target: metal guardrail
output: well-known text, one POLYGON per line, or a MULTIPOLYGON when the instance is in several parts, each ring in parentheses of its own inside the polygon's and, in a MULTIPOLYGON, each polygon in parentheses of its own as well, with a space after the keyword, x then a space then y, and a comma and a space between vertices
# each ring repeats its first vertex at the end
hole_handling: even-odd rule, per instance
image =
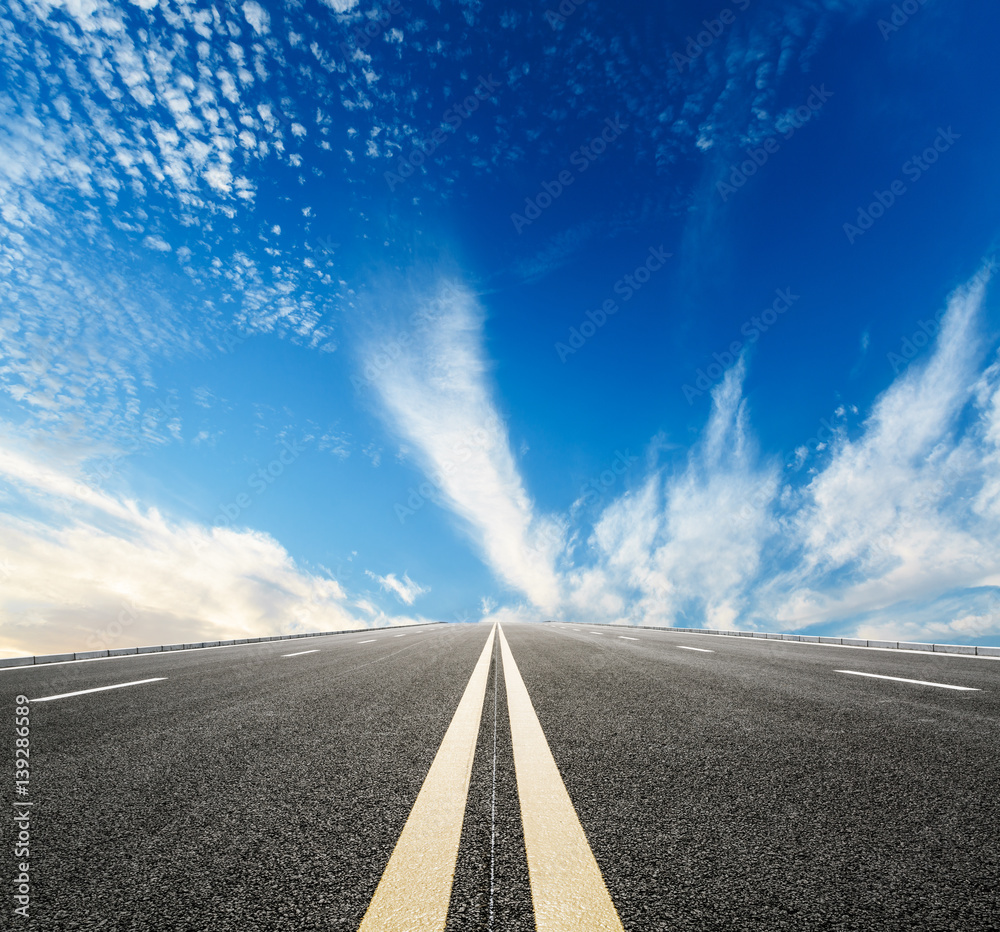
POLYGON ((849 646, 982 656, 1000 658, 1000 647, 989 647, 969 645, 957 645, 916 642, 819 636, 730 630, 642 625, 594 625, 592 626, 628 629, 633 628, 651 630, 668 631, 689 634, 706 634, 720 636, 744 637, 849 646))
MULTIPOLYGON (((45 655, 5 658, 0 658, 0 668, 24 667, 45 664, 144 654, 190 650, 218 647, 336 635, 364 633, 368 631, 388 630, 379 628, 371 629, 360 628, 326 632, 318 632, 213 641, 142 647, 118 648, 45 655)), ((445 624, 441 622, 426 622, 419 624, 396 626, 398 628, 421 627, 437 624, 445 624)))

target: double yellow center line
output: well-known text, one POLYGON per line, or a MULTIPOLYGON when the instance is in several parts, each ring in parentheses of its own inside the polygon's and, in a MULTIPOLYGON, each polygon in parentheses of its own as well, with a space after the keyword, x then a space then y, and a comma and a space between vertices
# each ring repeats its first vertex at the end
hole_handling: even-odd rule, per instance
POLYGON ((553 757, 503 631, 495 624, 360 926, 358 932, 444 932, 495 635, 499 634, 510 720, 516 775, 537 932, 623 932, 622 926, 553 757))
POLYGON ((359 932, 419 932, 444 929, 455 868, 495 634, 494 626, 417 798, 359 929, 359 932))

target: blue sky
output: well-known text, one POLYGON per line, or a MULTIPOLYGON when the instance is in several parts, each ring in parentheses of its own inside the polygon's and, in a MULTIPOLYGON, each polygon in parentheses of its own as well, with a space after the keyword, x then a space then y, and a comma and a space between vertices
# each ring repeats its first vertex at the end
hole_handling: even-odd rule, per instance
POLYGON ((11 0, 2 12, 3 122, 0 128, 0 652, 14 654, 438 620, 545 619, 732 627, 1000 644, 1000 318, 992 276, 998 237, 1000 125, 995 117, 997 7, 984 2, 763 2, 645 4, 319 1, 191 4, 165 0, 11 0))

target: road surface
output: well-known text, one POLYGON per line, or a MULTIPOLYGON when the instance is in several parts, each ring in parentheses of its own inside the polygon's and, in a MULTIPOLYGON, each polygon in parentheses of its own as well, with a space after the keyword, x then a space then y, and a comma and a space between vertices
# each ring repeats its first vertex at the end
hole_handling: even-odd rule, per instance
POLYGON ((4 819, 5 928, 60 930, 402 930, 587 932, 592 930, 983 930, 1000 928, 1000 660, 567 624, 434 626, 0 670, 0 693, 8 720, 4 798, 30 815, 29 919, 14 914, 16 824, 4 819), (30 699, 30 789, 15 797, 13 730, 17 695, 30 699))

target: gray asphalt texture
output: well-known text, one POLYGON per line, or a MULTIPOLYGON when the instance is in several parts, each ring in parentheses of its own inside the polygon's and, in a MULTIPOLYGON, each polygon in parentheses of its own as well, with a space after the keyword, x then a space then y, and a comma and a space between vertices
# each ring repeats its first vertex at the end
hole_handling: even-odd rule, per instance
MULTIPOLYGON (((505 634, 626 930, 984 930, 1000 928, 1000 661, 622 628, 505 625, 505 634), (835 673, 840 668, 978 687, 982 692, 959 692, 835 673), (680 650, 681 645, 712 649, 711 654, 680 650)), ((31 705, 32 919, 11 917, 13 822, 2 819, 3 928, 74 930, 356 930, 489 634, 485 626, 452 625, 322 638, 0 671, 0 698, 12 721, 18 692, 32 698, 161 675, 165 681, 31 705), (285 659, 280 655, 315 648, 319 652, 285 659)), ((449 932, 489 929, 490 867, 493 872, 493 929, 517 932, 534 928, 501 668, 494 709, 495 663, 489 679, 448 923, 449 932), (497 729, 497 769, 493 778, 493 722, 497 729)), ((4 798, 13 803, 13 740, 4 749, 4 798)))

